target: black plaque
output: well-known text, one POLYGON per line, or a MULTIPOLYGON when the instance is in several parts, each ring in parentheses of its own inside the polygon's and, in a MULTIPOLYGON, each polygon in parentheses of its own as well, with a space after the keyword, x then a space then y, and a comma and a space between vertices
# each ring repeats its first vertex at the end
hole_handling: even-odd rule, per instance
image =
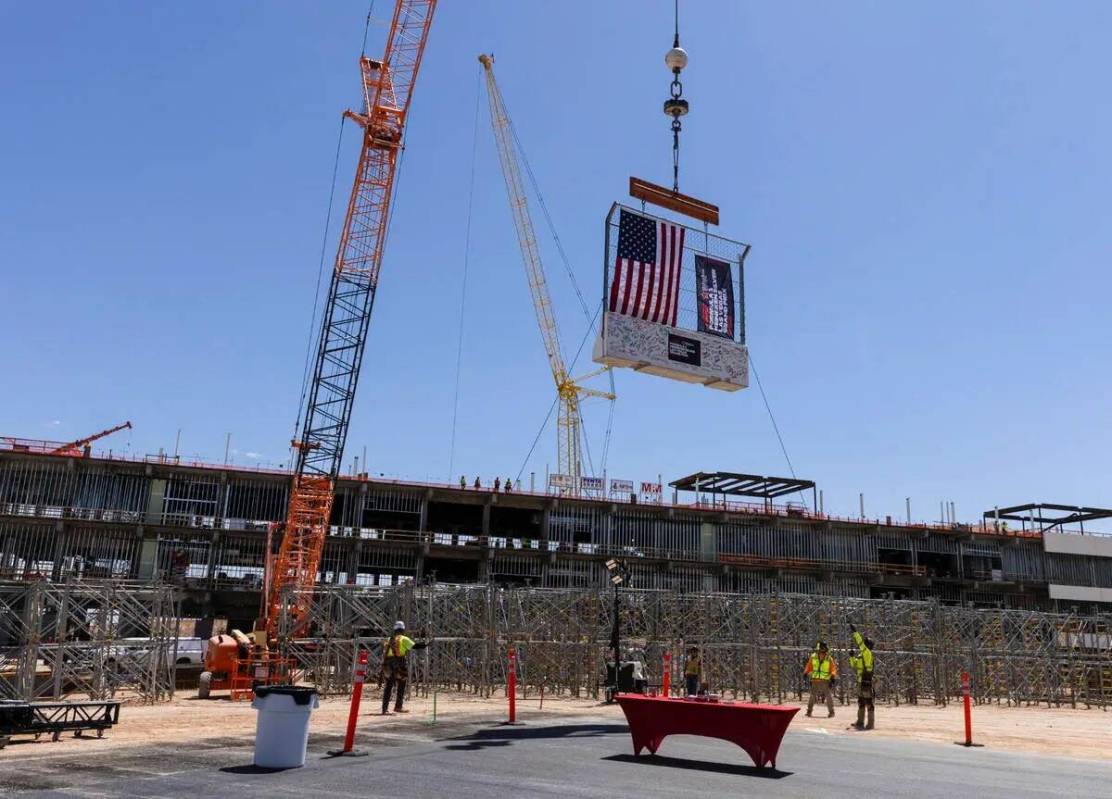
POLYGON ((701 344, 699 340, 668 333, 668 359, 697 367, 701 365, 701 344))

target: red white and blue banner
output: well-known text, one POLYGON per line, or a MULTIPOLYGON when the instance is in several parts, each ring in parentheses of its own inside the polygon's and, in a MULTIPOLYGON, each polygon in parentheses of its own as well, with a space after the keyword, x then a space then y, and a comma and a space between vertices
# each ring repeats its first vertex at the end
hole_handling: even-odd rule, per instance
POLYGON ((610 290, 609 311, 655 323, 676 326, 685 228, 662 220, 656 220, 622 209, 620 213, 616 262, 610 290))

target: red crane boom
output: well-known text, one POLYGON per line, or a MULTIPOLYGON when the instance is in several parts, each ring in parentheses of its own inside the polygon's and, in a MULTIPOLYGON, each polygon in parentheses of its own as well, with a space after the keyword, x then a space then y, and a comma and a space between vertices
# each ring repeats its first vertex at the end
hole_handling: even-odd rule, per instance
POLYGON ((295 442, 296 462, 284 530, 267 591, 266 616, 260 621, 271 639, 277 635, 280 617, 286 616, 285 634, 293 638, 308 627, 308 612, 331 516, 335 482, 339 471, 382 259, 395 178, 413 88, 422 59, 437 0, 396 0, 384 55, 379 61, 363 56, 360 60, 364 102, 362 110, 343 113, 363 129, 363 141, 323 316, 316 360, 299 438, 295 442))
POLYGON ((80 456, 87 454, 87 450, 93 442, 119 431, 123 429, 131 429, 133 424, 129 421, 125 421, 124 423, 114 426, 82 439, 61 445, 48 454, 75 456, 80 456))

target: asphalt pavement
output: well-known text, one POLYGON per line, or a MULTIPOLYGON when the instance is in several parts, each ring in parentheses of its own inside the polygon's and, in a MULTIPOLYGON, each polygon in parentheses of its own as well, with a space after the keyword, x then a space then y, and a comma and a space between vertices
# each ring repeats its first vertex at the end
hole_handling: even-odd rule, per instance
POLYGON ((325 753, 339 742, 337 736, 314 736, 305 768, 270 773, 251 766, 251 747, 242 739, 199 741, 194 751, 172 755, 153 746, 83 760, 79 749, 22 762, 7 749, 0 758, 0 793, 15 793, 22 797, 253 797, 322 796, 443 798, 538 797, 606 797, 610 798, 762 796, 773 797, 914 797, 920 799, 1059 797, 1112 797, 1112 762, 1073 760, 875 737, 865 732, 834 736, 793 724, 778 755, 779 770, 753 768, 744 752, 727 742, 686 736, 668 737, 656 756, 633 757, 629 734, 620 716, 602 715, 591 719, 533 720, 518 726, 430 727, 399 738, 362 737, 366 757, 332 759, 325 753))

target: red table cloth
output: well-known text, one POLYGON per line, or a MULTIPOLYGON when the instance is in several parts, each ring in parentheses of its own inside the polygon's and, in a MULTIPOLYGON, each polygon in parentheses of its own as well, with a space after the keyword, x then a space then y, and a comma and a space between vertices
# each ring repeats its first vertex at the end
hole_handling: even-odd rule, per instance
POLYGON ((663 739, 670 734, 686 734, 718 738, 735 743, 747 752, 758 768, 770 764, 775 768, 777 752, 787 728, 799 708, 783 706, 645 696, 637 694, 620 694, 615 698, 622 708, 629 724, 635 755, 639 755, 644 748, 655 754, 663 739))

